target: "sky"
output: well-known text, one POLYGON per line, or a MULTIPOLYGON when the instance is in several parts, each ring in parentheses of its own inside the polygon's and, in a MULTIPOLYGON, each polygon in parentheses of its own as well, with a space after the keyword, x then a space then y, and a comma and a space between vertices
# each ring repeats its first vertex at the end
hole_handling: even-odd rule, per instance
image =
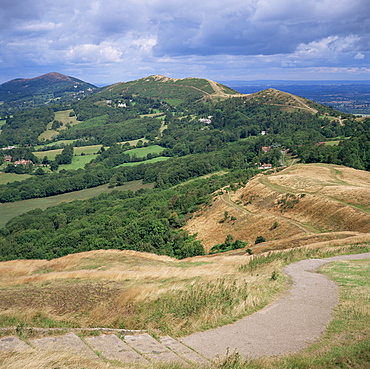
POLYGON ((370 80, 370 0, 30 0, 0 0, 0 84, 15 78, 31 78, 50 72, 58 72, 96 84, 106 84, 129 81, 155 74, 159 74, 174 78, 198 77, 219 81, 252 80, 370 80))

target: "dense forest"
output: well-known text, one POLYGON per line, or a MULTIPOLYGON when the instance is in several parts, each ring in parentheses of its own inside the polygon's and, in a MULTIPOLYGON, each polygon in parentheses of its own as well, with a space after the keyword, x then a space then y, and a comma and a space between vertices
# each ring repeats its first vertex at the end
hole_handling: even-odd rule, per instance
POLYGON ((0 231, 0 260, 8 260, 20 258, 45 258, 49 259, 77 252, 87 251, 95 249, 130 249, 168 255, 180 258, 204 254, 203 248, 200 243, 180 229, 198 208, 211 200, 213 192, 226 184, 238 182, 246 183, 250 177, 255 174, 255 170, 250 169, 233 173, 225 176, 214 176, 209 179, 197 180, 177 187, 164 190, 156 189, 152 190, 126 191, 114 191, 109 194, 100 195, 92 199, 84 201, 76 201, 50 208, 44 211, 37 209, 22 215, 8 222, 5 228, 0 231))

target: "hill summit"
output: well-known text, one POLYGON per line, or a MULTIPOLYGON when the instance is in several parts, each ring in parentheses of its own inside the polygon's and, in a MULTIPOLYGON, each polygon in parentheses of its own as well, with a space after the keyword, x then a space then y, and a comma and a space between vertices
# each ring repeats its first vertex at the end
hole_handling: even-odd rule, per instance
POLYGON ((52 72, 33 78, 18 78, 4 83, 0 85, 0 102, 7 104, 11 107, 20 109, 40 106, 63 99, 70 98, 77 95, 81 97, 96 90, 96 86, 73 77, 67 76, 56 72, 52 72))
POLYGON ((221 100, 235 96, 244 96, 238 92, 217 82, 211 80, 192 77, 181 79, 172 78, 161 75, 153 75, 136 80, 118 83, 105 87, 101 92, 101 96, 117 97, 123 94, 137 95, 149 98, 158 98, 163 100, 170 99, 176 105, 176 99, 178 103, 186 101, 203 100, 221 100))

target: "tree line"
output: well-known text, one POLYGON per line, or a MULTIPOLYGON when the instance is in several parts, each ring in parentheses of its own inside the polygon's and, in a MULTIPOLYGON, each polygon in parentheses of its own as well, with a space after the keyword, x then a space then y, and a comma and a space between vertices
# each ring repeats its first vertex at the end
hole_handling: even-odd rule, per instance
POLYGON ((198 208, 210 202, 214 191, 230 183, 241 182, 246 183, 255 173, 254 169, 232 172, 222 176, 214 176, 209 179, 199 179, 179 186, 175 188, 131 191, 114 191, 109 194, 103 194, 88 200, 61 204, 43 211, 39 209, 34 210, 17 217, 8 222, 5 228, 0 230, 0 260, 9 260, 23 258, 31 259, 35 258, 50 259, 73 253, 98 249, 128 249, 149 252, 181 258, 204 254, 203 246, 185 231, 180 229, 198 208))

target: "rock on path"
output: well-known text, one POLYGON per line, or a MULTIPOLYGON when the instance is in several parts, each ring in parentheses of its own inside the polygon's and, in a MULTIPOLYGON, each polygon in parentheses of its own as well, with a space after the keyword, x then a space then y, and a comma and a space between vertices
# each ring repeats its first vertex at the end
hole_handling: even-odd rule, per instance
POLYGON ((338 286, 325 276, 316 272, 318 268, 327 263, 337 261, 370 258, 370 253, 353 255, 346 255, 323 259, 308 259, 286 266, 285 271, 292 279, 293 285, 286 296, 254 314, 229 325, 199 333, 193 334, 182 339, 182 342, 191 347, 211 360, 224 357, 229 353, 237 352, 242 355, 254 358, 259 357, 284 354, 297 351, 307 347, 317 339, 324 331, 331 318, 332 309, 338 303, 338 286))

